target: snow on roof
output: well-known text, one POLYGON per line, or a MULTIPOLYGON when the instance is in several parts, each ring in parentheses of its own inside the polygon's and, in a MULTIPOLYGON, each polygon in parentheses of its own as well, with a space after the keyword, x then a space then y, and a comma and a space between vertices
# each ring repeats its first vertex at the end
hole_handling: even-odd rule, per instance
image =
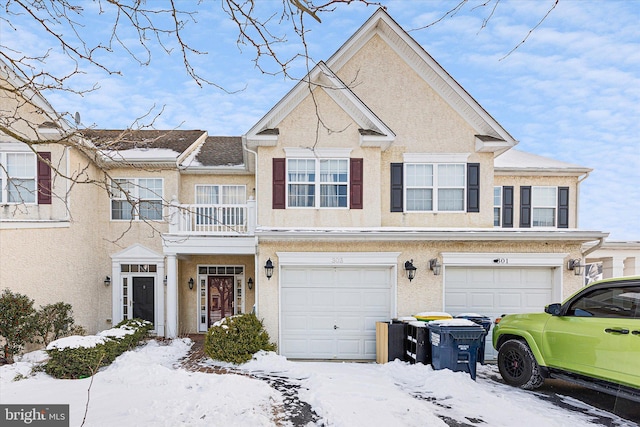
POLYGON ((513 170, 517 169, 526 170, 564 170, 585 173, 593 170, 582 166, 530 153, 515 149, 510 149, 495 158, 493 167, 497 170, 513 170))

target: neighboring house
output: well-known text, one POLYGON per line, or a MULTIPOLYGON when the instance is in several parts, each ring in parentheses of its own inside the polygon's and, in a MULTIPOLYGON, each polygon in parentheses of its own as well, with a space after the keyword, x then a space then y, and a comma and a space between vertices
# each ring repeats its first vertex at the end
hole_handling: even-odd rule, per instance
MULTIPOLYGON (((211 137, 204 131, 81 130, 77 137, 99 152, 93 160, 74 149, 63 149, 64 165, 102 183, 77 185, 69 192, 60 179, 63 208, 57 217, 31 199, 21 208, 3 193, 0 227, 0 286, 26 293, 41 303, 63 300, 72 303, 79 322, 92 331, 103 329, 125 318, 142 317, 154 322, 156 335, 173 337, 187 333, 202 333, 223 316, 255 310, 284 356, 305 359, 375 359, 375 322, 426 311, 475 312, 493 317, 508 312, 538 311, 584 285, 574 266, 583 264, 583 244, 600 244, 608 233, 579 229, 577 215, 579 184, 592 170, 515 150, 516 141, 381 8, 328 60, 319 64, 242 137, 211 137)), ((0 138, 0 161, 4 166, 17 145, 0 138)), ((40 182, 33 157, 23 175, 12 177, 40 182)))
POLYGON ((585 268, 584 272, 586 284, 598 279, 607 278, 640 275, 640 241, 607 241, 600 244, 587 243, 583 247, 583 251, 585 258, 585 268))

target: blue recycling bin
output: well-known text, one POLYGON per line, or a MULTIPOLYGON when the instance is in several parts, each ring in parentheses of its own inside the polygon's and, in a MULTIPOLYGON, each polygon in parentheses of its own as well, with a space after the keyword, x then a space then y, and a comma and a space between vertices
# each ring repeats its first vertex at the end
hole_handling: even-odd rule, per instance
POLYGON ((485 328, 470 321, 466 321, 463 319, 456 319, 449 321, 435 321, 428 324, 431 347, 431 363, 433 368, 437 370, 444 369, 449 369, 453 371, 460 371, 469 373, 472 379, 476 380, 476 370, 478 359, 479 348, 483 345, 485 337, 487 333, 485 328))
MULTIPOLYGON (((485 330, 488 336, 492 323, 490 318, 486 316, 474 313, 466 313, 464 314, 460 314, 455 316, 455 318, 467 319, 477 324, 482 326, 485 330)), ((484 365, 485 361, 485 352, 486 340, 483 340, 481 347, 478 350, 478 362, 484 365)))

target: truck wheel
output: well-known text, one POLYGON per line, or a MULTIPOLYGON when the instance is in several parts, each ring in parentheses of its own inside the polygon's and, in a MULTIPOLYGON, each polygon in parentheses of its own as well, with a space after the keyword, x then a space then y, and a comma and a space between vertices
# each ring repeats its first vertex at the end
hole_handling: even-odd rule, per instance
POLYGON ((520 340, 513 339, 506 342, 500 347, 498 355, 498 367, 501 375, 507 384, 525 389, 530 390, 540 387, 543 383, 544 379, 541 374, 539 366, 527 344, 520 340))

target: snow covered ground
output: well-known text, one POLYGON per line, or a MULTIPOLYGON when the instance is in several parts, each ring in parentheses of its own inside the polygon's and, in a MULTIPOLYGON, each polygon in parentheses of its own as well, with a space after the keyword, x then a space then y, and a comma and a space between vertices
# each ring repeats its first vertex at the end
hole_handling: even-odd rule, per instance
POLYGON ((186 338, 164 343, 152 341, 134 351, 125 353, 91 379, 73 380, 57 380, 41 372, 32 373, 31 368, 46 354, 42 352, 29 353, 14 364, 0 367, 0 404, 69 404, 71 426, 95 426, 291 426, 283 394, 266 382, 251 376, 281 378, 297 387, 300 400, 307 402, 319 418, 313 425, 349 427, 478 425, 491 426, 587 426, 600 425, 598 419, 607 418, 611 426, 635 426, 635 424, 586 405, 579 411, 563 409, 539 397, 534 393, 517 390, 488 379, 496 372, 493 366, 479 366, 477 381, 473 381, 467 373, 433 369, 429 366, 410 364, 398 361, 382 365, 372 363, 294 362, 273 353, 260 353, 251 361, 236 368, 251 375, 217 374, 189 371, 181 367, 179 362, 188 352, 193 342, 186 338))

